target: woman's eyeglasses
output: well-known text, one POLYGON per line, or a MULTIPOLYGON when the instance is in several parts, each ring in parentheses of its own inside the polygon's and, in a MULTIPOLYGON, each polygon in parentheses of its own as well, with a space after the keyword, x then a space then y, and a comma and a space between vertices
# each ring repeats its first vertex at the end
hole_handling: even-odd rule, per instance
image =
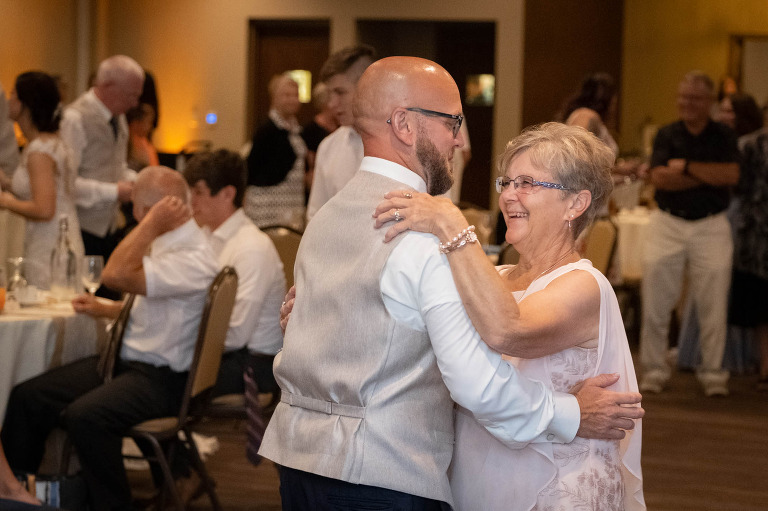
POLYGON ((510 184, 514 184, 514 188, 520 193, 529 194, 533 193, 541 187, 568 191, 572 191, 561 184, 542 181, 538 181, 529 176, 521 175, 513 179, 505 176, 496 178, 495 182, 496 190, 499 194, 509 187, 510 184))

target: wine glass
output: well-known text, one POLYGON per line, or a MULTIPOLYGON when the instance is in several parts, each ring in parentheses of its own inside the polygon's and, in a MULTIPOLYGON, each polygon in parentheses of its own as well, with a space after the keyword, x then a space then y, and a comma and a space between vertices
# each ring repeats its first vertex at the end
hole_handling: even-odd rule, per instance
POLYGON ((87 255, 83 257, 82 264, 82 270, 81 275, 83 284, 90 294, 93 295, 100 286, 101 282, 101 278, 104 261, 102 255, 87 255))

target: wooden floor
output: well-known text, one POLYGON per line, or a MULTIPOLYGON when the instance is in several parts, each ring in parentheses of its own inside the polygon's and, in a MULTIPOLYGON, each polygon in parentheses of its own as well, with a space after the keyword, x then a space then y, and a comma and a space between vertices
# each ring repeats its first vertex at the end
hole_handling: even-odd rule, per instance
MULTIPOLYGON (((644 421, 643 458, 645 497, 649 510, 662 511, 712 510, 731 511, 768 510, 768 394, 753 391, 756 376, 732 377, 731 396, 724 398, 705 398, 692 373, 681 372, 673 376, 669 390, 659 395, 646 395, 644 401, 647 414, 644 421)), ((217 482, 218 494, 225 510, 280 511, 277 471, 271 462, 265 461, 258 467, 251 466, 244 457, 244 431, 241 424, 226 422, 205 424, 204 432, 217 435, 221 447, 206 463, 217 482)), ((211 508, 205 496, 195 502, 191 510, 207 510, 211 508)))

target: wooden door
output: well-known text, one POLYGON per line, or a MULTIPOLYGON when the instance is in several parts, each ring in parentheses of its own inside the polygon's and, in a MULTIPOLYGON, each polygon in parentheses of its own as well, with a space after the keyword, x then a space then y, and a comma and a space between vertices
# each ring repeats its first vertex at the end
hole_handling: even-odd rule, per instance
MULTIPOLYGON (((256 127, 267 120, 270 103, 268 88, 269 81, 275 75, 291 70, 310 70, 313 87, 317 82, 321 66, 329 55, 329 20, 251 20, 249 30, 248 86, 247 106, 248 110, 246 132, 250 139, 256 127)), ((298 114, 299 123, 303 125, 310 121, 315 114, 311 103, 305 103, 298 114)))

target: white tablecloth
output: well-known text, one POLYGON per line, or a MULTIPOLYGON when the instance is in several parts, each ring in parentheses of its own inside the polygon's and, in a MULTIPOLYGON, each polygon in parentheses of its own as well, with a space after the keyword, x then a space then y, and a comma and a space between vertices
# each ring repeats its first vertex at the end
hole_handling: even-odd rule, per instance
POLYGON ((106 338, 105 322, 83 314, 76 314, 69 303, 61 303, 42 307, 14 308, 8 304, 0 316, 0 422, 4 416, 9 394, 14 385, 39 374, 50 368, 65 364, 96 353, 106 338))
POLYGON ((614 261, 617 266, 618 274, 625 280, 636 280, 642 278, 643 266, 643 258, 650 212, 647 208, 638 207, 631 210, 621 210, 614 218, 618 231, 617 255, 614 261))

